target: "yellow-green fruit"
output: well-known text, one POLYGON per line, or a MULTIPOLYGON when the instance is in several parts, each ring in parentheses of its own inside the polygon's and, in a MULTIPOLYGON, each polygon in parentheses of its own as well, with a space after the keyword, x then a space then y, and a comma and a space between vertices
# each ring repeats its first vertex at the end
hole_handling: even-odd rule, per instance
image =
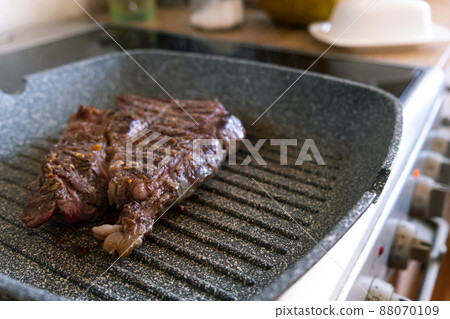
POLYGON ((315 21, 327 20, 329 17, 334 6, 339 0, 259 0, 261 8, 265 10, 274 21, 285 24, 303 26, 315 21))

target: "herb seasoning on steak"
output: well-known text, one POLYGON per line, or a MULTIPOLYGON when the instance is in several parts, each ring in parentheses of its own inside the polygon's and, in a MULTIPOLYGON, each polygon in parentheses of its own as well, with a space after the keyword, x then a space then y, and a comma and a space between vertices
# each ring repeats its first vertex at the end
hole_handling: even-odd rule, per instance
POLYGON ((58 144, 54 146, 41 167, 41 172, 37 180, 32 183, 30 193, 22 217, 23 222, 30 227, 38 227, 53 217, 67 223, 75 223, 88 220, 96 220, 104 214, 107 208, 106 191, 109 181, 108 165, 105 152, 106 142, 104 131, 111 119, 111 112, 98 110, 94 107, 80 106, 79 110, 69 118, 68 126, 58 144))
POLYGON ((121 210, 117 224, 106 224, 93 228, 94 237, 104 241, 103 248, 111 253, 117 252, 125 257, 142 244, 142 239, 151 232, 154 222, 171 206, 189 196, 207 179, 215 174, 228 153, 230 140, 241 140, 244 136, 244 129, 239 119, 228 113, 218 101, 202 100, 187 100, 178 102, 128 95, 117 97, 118 106, 116 111, 101 111, 93 107, 81 107, 69 120, 69 125, 58 144, 54 146, 44 165, 38 180, 33 183, 22 219, 29 227, 37 227, 53 217, 68 223, 97 219, 107 212, 107 207, 112 206, 121 210), (147 136, 156 133, 152 144, 165 140, 165 144, 153 151, 153 160, 134 165, 127 162, 127 142, 145 129, 147 136), (195 146, 197 140, 222 141, 214 148, 209 145, 195 146))

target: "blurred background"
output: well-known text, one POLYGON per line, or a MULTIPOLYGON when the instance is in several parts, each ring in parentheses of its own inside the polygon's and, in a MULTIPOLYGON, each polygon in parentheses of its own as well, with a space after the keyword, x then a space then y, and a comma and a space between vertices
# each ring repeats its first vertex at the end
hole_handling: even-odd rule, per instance
POLYGON ((88 19, 82 7, 101 22, 127 23, 136 26, 217 38, 280 46, 305 51, 317 52, 326 48, 326 44, 333 44, 337 48, 355 49, 381 47, 385 49, 370 53, 358 51, 358 55, 394 60, 400 60, 394 55, 382 55, 386 51, 391 51, 405 45, 416 45, 416 47, 400 48, 405 51, 426 53, 430 56, 401 56, 401 62, 429 65, 441 56, 442 42, 447 46, 450 35, 449 2, 444 0, 408 0, 416 6, 410 6, 408 10, 390 5, 388 0, 380 0, 379 10, 371 9, 359 24, 359 28, 353 28, 337 42, 333 43, 363 10, 371 4, 370 0, 218 0, 52 0, 0 0, 0 43, 13 39, 12 33, 55 22, 77 19, 88 19), (434 35, 432 28, 435 22, 446 29, 441 28, 439 36, 434 35), (342 3, 342 9, 333 16, 329 16, 338 3, 342 3), (429 5, 428 8, 418 6, 419 1, 429 5), (428 44, 423 47, 416 44, 428 44), (315 23, 328 21, 332 23, 315 23))

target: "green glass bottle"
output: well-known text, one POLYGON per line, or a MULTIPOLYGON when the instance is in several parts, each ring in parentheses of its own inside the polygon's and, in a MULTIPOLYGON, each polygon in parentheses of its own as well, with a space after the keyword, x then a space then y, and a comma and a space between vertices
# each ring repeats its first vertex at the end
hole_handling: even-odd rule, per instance
POLYGON ((153 20, 155 18, 156 10, 156 0, 109 0, 109 8, 111 17, 114 22, 123 23, 135 21, 149 20, 153 20))

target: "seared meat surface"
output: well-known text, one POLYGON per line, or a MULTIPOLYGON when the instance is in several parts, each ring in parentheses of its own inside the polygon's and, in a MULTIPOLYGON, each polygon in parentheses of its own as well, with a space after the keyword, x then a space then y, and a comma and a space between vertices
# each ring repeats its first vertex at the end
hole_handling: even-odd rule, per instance
POLYGON ((68 223, 97 219, 108 211, 108 207, 118 208, 121 212, 116 225, 106 224, 93 228, 94 237, 104 241, 103 248, 112 254, 115 250, 122 256, 128 256, 133 249, 141 245, 143 238, 151 232, 154 223, 164 212, 176 203, 189 196, 207 179, 215 174, 228 153, 230 139, 239 140, 244 137, 244 130, 240 121, 228 113, 218 101, 202 100, 192 100, 178 101, 182 108, 173 101, 135 96, 119 96, 117 110, 113 112, 99 110, 93 107, 80 107, 79 111, 70 118, 68 128, 47 158, 37 181, 33 183, 22 220, 30 227, 38 227, 52 217, 68 223), (131 140, 138 136, 134 142, 143 144, 142 154, 152 149, 152 156, 139 157, 135 152, 126 152, 131 140), (145 139, 150 137, 148 144, 145 139))
POLYGON ((22 217, 23 222, 30 227, 38 227, 53 217, 67 223, 75 223, 87 220, 95 220, 105 213, 107 208, 106 195, 106 190, 109 180, 108 165, 105 160, 106 156, 105 151, 106 142, 104 131, 111 118, 111 112, 98 110, 94 107, 80 106, 79 110, 69 118, 68 127, 57 145, 53 147, 41 168, 41 173, 36 181, 32 183, 30 193, 22 217))

